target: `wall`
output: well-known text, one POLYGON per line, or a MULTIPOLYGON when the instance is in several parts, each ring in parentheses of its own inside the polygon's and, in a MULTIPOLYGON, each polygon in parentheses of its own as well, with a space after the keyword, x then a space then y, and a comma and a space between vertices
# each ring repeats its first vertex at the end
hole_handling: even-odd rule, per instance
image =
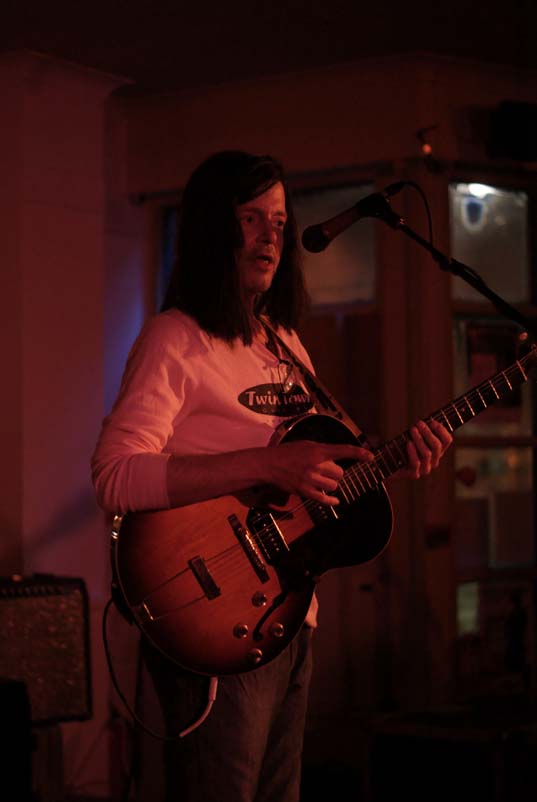
POLYGON ((106 258, 105 111, 105 99, 121 80, 28 53, 5 54, 0 61, 4 121, 0 149, 3 181, 0 190, 2 213, 1 257, 7 279, 2 297, 2 313, 5 390, 1 395, 3 437, 2 482, 2 521, 4 525, 0 566, 2 575, 43 573, 83 578, 88 589, 90 605, 91 671, 94 711, 90 721, 62 724, 66 785, 102 790, 108 788, 109 756, 107 733, 109 684, 100 635, 100 619, 108 594, 108 543, 102 516, 94 500, 89 471, 89 460, 104 411, 105 300, 107 296, 106 258))
POLYGON ((475 113, 490 108, 503 99, 536 102, 535 73, 423 55, 370 60, 350 65, 204 89, 167 96, 135 99, 127 103, 129 122, 129 185, 131 192, 148 192, 181 187, 195 165, 212 151, 224 148, 244 148, 256 152, 269 151, 283 160, 289 173, 298 174, 377 162, 401 165, 404 160, 422 155, 416 134, 420 129, 436 126, 430 135, 438 159, 485 158, 484 137, 475 113))

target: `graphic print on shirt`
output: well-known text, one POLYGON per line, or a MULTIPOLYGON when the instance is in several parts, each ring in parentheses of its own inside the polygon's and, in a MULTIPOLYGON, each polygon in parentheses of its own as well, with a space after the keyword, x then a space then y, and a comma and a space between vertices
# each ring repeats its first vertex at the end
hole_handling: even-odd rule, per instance
POLYGON ((287 417, 303 414, 311 409, 315 403, 305 389, 295 383, 289 390, 283 390, 281 384, 275 383, 255 385, 243 391, 238 398, 240 404, 250 410, 259 414, 274 416, 287 417))

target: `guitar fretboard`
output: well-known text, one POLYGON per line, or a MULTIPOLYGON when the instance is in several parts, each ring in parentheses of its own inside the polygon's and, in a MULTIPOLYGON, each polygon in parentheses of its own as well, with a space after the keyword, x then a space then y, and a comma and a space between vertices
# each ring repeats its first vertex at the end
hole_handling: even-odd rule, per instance
MULTIPOLYGON (((500 371, 426 418, 425 422, 437 421, 452 433, 528 380, 528 374, 537 361, 537 350, 534 346, 531 351, 504 370, 500 371)), ((342 502, 351 503, 364 494, 375 489, 387 478, 408 463, 407 445, 411 438, 409 428, 401 434, 388 442, 374 452, 375 460, 369 463, 357 463, 346 470, 338 488, 337 494, 342 502)))

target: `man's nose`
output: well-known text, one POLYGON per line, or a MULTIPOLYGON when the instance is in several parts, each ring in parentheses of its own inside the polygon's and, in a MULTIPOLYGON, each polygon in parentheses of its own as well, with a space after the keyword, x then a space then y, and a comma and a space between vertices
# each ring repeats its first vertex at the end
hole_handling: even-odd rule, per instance
POLYGON ((277 231, 275 227, 269 219, 262 221, 259 235, 262 241, 271 243, 276 242, 277 236, 277 231))

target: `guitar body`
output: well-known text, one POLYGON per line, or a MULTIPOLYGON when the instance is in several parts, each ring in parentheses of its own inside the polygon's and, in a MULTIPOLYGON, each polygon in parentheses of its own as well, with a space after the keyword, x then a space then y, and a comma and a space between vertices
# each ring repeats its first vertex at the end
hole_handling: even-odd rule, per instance
MULTIPOLYGON (((121 594, 121 602, 149 640, 175 663, 200 674, 217 675, 244 673, 272 661, 293 639, 304 622, 317 580, 329 569, 365 563, 380 554, 390 539, 393 521, 391 503, 382 482, 352 503, 331 508, 293 496, 283 499, 266 489, 224 497, 169 510, 127 514, 112 541, 114 581, 121 594)), ((294 440, 357 444, 356 437, 346 425, 331 416, 307 414, 282 426, 270 447, 294 440)))

